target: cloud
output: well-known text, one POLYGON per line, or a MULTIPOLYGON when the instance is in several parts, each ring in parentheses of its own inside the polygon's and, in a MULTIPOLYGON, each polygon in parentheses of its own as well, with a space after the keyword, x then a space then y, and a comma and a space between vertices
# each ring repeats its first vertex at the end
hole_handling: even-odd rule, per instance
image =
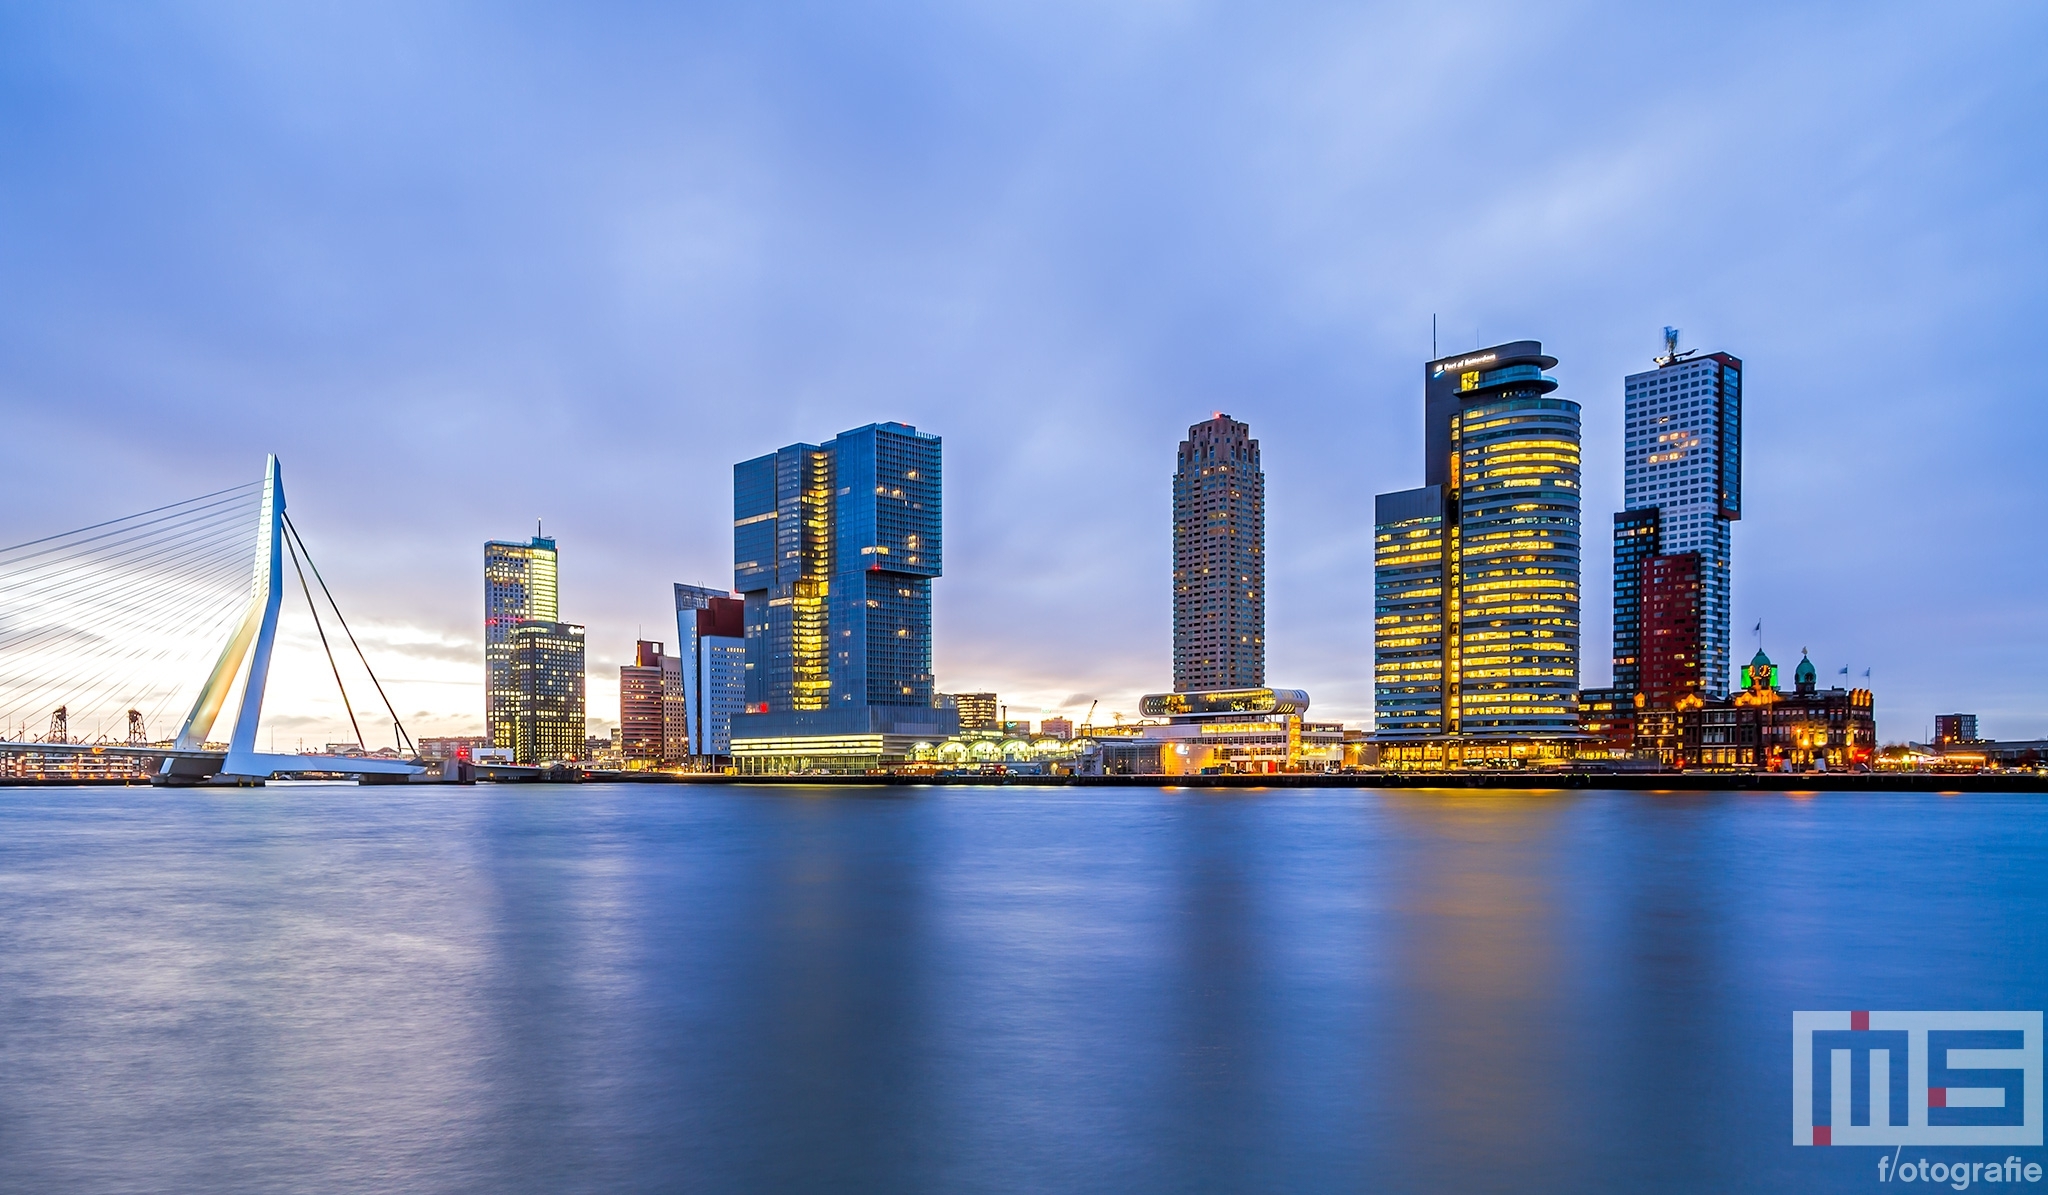
POLYGON ((1889 736, 1982 698, 1990 732, 2039 735, 2048 635, 2025 611, 2042 582, 2044 474, 2025 453, 2048 419, 2030 374, 1991 364, 2043 324, 2043 23, 2035 7, 1733 8, 1689 18, 1610 6, 864 8, 861 12, 610 8, 523 14, 376 4, 324 10, 128 11, 112 22, 59 6, 0 13, 0 404, 0 503, 16 541, 254 477, 266 451, 282 455, 295 518, 400 703, 454 724, 479 720, 480 542, 545 524, 562 542, 564 617, 589 626, 593 661, 624 658, 636 631, 668 639, 671 581, 727 581, 731 462, 881 418, 906 419, 947 439, 947 575, 936 584, 939 682, 1074 711, 1083 690, 1121 708, 1169 683, 1167 476, 1183 429, 1218 408, 1251 422, 1268 463, 1271 679, 1311 690, 1320 716, 1370 717, 1372 495, 1420 481, 1420 376, 1433 312, 1445 343, 1541 338, 1587 422, 1583 680, 1606 680, 1608 513, 1619 503, 1619 379, 1653 352, 1663 324, 1750 363, 1745 520, 1736 530, 1735 615, 1881 671, 1880 717, 1889 736), (1984 551, 1929 559, 1961 535, 1984 551))

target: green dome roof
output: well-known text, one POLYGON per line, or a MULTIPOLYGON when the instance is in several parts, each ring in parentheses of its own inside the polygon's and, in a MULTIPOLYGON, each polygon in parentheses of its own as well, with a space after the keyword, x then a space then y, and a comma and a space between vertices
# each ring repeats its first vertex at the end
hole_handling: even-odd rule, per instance
POLYGON ((1751 662, 1751 668, 1768 668, 1772 666, 1772 662, 1760 647, 1751 662))
POLYGON ((1803 652, 1801 664, 1795 670, 1795 683, 1814 683, 1817 678, 1817 671, 1803 652))

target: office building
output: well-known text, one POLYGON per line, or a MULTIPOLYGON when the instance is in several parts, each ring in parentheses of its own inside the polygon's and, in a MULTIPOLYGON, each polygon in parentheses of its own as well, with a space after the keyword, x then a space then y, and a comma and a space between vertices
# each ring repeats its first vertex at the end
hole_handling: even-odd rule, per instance
POLYGON ((559 618, 557 549, 554 539, 537 535, 527 542, 488 541, 484 546, 484 623, 486 702, 486 735, 494 747, 513 748, 516 736, 520 694, 514 682, 511 633, 523 621, 553 622, 559 618))
POLYGON ((620 753, 628 768, 678 764, 690 754, 685 713, 685 693, 681 658, 663 653, 663 643, 637 640, 634 663, 620 667, 620 753))
POLYGON ((744 603, 728 591, 677 583, 674 587, 678 630, 684 676, 688 754, 701 758, 729 756, 731 719, 743 710, 746 670, 744 603))
POLYGON ((743 597, 746 650, 744 709, 733 721, 732 753, 744 771, 864 770, 905 757, 915 741, 943 737, 956 729, 953 710, 940 708, 932 678, 931 581, 942 574, 941 441, 902 423, 879 423, 845 432, 825 444, 799 444, 735 465, 735 587, 743 597))
POLYGON ((1071 720, 1057 716, 1043 719, 1039 730, 1042 736, 1069 742, 1074 736, 1074 725, 1071 720))
POLYGON ((1568 758, 1577 729, 1580 535, 1580 407, 1554 395, 1558 383, 1544 372, 1557 364, 1535 341, 1518 341, 1426 363, 1424 487, 1377 496, 1375 508, 1375 736, 1383 765, 1433 767, 1568 758))
POLYGON ((1640 609, 1642 666, 1639 684, 1649 707, 1676 708, 1684 699, 1702 694, 1702 557, 1698 551, 1652 556, 1642 570, 1640 609))
POLYGON ((960 730, 974 730, 995 728, 1000 716, 1000 704, 998 694, 990 692, 950 694, 951 698, 958 713, 958 722, 960 730))
POLYGON ((1979 742, 1976 715, 1959 713, 1935 715, 1934 745, 1940 747, 1979 742))
POLYGON ((1731 524, 1741 518, 1742 361, 1723 352, 1701 355, 1677 350, 1678 330, 1666 328, 1666 349, 1653 370, 1628 376, 1625 381, 1625 511, 1616 516, 1614 588, 1614 685, 1634 691, 1641 687, 1643 572, 1647 561, 1658 555, 1697 553, 1700 596, 1698 664, 1701 691, 1710 699, 1729 695, 1731 524))
POLYGON ((1173 488, 1174 630, 1174 687, 1178 691, 1256 687, 1265 684, 1265 639, 1264 482, 1257 440, 1250 438, 1248 426, 1219 413, 1207 422, 1193 425, 1179 449, 1173 488))
POLYGON ((510 745, 515 763, 537 764, 583 758, 585 751, 585 643, 583 626, 548 621, 524 620, 510 630, 510 659, 515 703, 511 718, 513 734, 510 745))

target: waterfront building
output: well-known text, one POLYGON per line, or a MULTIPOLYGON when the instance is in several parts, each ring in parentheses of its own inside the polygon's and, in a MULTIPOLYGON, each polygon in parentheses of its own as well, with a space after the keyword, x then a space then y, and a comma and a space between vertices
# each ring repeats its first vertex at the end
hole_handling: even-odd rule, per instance
POLYGON ((1068 741, 1074 737, 1074 725, 1071 720, 1061 717, 1049 717, 1042 720, 1040 728, 1042 736, 1068 741))
POLYGON ((485 713, 486 735, 494 746, 508 749, 515 746, 520 696, 514 683, 511 631, 523 621, 553 622, 559 618, 558 589, 558 557, 555 539, 536 535, 529 542, 489 541, 484 545, 484 626, 486 709, 485 713))
POLYGON ((1699 632, 1697 669, 1702 693, 1713 699, 1729 695, 1729 608, 1732 523, 1741 517, 1742 361, 1724 352, 1701 355, 1677 350, 1677 330, 1666 328, 1666 350, 1654 369, 1625 378, 1625 511, 1616 516, 1614 586, 1614 684, 1639 691, 1644 567, 1656 555, 1698 554, 1699 632))
POLYGON ((1634 754, 1672 767, 1717 770, 1850 770, 1870 766, 1877 750, 1873 695, 1868 689, 1819 688, 1815 667, 1804 657, 1795 671, 1792 691, 1777 690, 1778 670, 1761 650, 1742 671, 1746 687, 1726 698, 1687 696, 1668 709, 1646 703, 1637 710, 1634 754))
POLYGON ((1101 769, 1108 774, 1261 774, 1332 770, 1345 764, 1346 733, 1341 724, 1306 722, 1310 696, 1303 691, 1259 687, 1149 694, 1140 698, 1140 716, 1152 721, 1130 728, 1130 734, 1097 738, 1101 769))
POLYGON ((421 738, 416 741, 420 757, 424 759, 447 760, 470 760, 476 758, 476 752, 493 744, 487 736, 442 736, 421 738))
POLYGON ((1383 765, 1398 767, 1459 767, 1473 764, 1565 760, 1580 734, 1577 726, 1580 538, 1580 407, 1554 395, 1558 383, 1545 372, 1557 364, 1535 341, 1518 341, 1426 363, 1424 487, 1377 496, 1375 507, 1375 738, 1383 765))
POLYGON ((732 722, 732 755, 743 771, 832 770, 864 771, 906 756, 913 743, 953 733, 956 714, 938 703, 931 667, 931 581, 942 574, 941 439, 900 423, 876 423, 842 433, 824 444, 797 444, 734 466, 735 588, 743 597, 746 664, 743 711, 732 722))
POLYGON ((685 691, 681 658, 663 653, 663 643, 641 640, 636 642, 634 663, 620 667, 620 754, 628 767, 681 763, 689 754, 685 691))
POLYGON ((990 692, 976 693, 960 693, 950 695, 958 714, 958 723, 961 730, 993 729, 999 720, 1000 706, 998 694, 990 692))
POLYGON ((585 639, 583 626, 550 621, 524 620, 510 628, 512 688, 516 698, 511 715, 513 733, 510 745, 515 763, 534 764, 581 758, 585 753, 585 639))
POLYGON ((1178 450, 1178 467, 1173 482, 1174 687, 1182 691, 1259 686, 1265 684, 1265 503, 1258 441, 1250 437, 1248 425, 1221 414, 1192 427, 1178 450))
POLYGON ((730 755, 731 719, 744 709, 746 666, 744 603, 726 590, 677 583, 674 587, 680 654, 684 676, 684 714, 689 755, 707 759, 730 755))
POLYGON ((1579 729, 1586 738, 1579 751, 1581 757, 1627 758, 1633 748, 1636 717, 1636 694, 1618 687, 1581 690, 1579 697, 1579 729))
POLYGON ((1977 730, 1977 715, 1957 713, 1936 715, 1933 745, 1939 747, 1980 742, 1977 730))

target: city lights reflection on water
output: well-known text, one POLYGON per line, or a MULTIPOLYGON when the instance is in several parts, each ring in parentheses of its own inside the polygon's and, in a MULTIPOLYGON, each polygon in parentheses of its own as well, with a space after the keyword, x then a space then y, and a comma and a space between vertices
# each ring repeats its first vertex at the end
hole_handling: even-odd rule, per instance
POLYGON ((2041 1008, 2048 953, 2048 800, 2026 797, 1311 791, 682 788, 588 785, 459 789, 9 790, 0 803, 0 1190, 426 1190, 1829 1190, 1868 1183, 1860 1152, 1789 1146, 1789 1013, 1795 1008, 2041 1008))

